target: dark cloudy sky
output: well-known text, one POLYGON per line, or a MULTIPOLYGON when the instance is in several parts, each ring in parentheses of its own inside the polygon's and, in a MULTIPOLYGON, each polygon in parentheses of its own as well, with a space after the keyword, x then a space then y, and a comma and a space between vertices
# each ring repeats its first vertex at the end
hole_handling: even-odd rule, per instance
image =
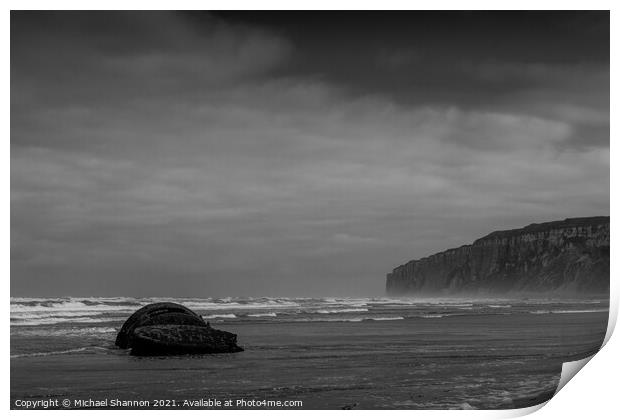
POLYGON ((11 295, 257 296, 262 295, 382 295, 386 273, 404 261, 467 243, 491 231, 569 217, 609 214, 609 16, 607 12, 403 13, 138 13, 13 12, 11 20, 11 295))

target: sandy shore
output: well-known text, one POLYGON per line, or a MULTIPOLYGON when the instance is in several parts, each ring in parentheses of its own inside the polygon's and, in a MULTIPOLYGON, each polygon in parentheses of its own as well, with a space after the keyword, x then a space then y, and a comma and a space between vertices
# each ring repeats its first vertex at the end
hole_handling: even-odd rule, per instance
POLYGON ((203 405, 210 400, 301 400, 304 409, 337 409, 350 407, 358 409, 515 408, 537 404, 552 396, 559 378, 562 362, 586 357, 598 351, 605 333, 607 313, 537 314, 459 316, 431 319, 352 323, 239 323, 219 326, 239 334, 240 342, 247 350, 243 353, 194 357, 138 358, 111 347, 97 347, 80 352, 11 359, 11 402, 14 409, 16 400, 32 400, 49 398, 77 400, 109 401, 114 399, 146 401, 171 400, 179 408, 210 408, 203 405), (200 401, 189 407, 185 401, 200 401))

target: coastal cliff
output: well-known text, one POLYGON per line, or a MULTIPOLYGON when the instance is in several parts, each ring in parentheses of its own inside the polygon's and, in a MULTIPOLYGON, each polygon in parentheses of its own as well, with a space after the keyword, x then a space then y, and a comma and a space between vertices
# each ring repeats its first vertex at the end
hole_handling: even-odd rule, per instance
POLYGON ((508 293, 522 293, 595 294, 608 293, 610 277, 609 270, 610 217, 568 218, 562 221, 534 224, 518 229, 494 232, 467 245, 441 252, 422 259, 410 261, 387 274, 386 291, 389 295, 489 294, 508 293))

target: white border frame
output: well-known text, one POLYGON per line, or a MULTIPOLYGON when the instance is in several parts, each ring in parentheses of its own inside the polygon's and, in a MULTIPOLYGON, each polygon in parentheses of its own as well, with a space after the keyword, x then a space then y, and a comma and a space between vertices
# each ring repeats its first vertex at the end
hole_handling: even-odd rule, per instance
MULTIPOLYGON (((63 9, 77 9, 92 10, 115 9, 123 10, 134 9, 212 10, 223 9, 376 9, 401 9, 438 10, 465 9, 469 10, 500 9, 508 10, 523 9, 541 10, 558 9, 611 10, 611 51, 618 46, 618 20, 613 6, 615 2, 592 0, 587 2, 570 0, 560 1, 531 0, 494 2, 490 1, 454 1, 412 2, 393 0, 374 1, 362 0, 327 1, 323 0, 289 2, 269 0, 251 0, 228 2, 185 0, 170 1, 92 0, 87 3, 73 0, 60 0, 53 2, 40 0, 20 1, 9 1, 2 17, 2 30, 3 84, 2 121, 6 139, 2 144, 2 185, 4 192, 4 204, 0 209, 2 213, 2 254, 6 261, 10 260, 10 25, 10 10, 63 9)), ((383 415, 389 415, 391 419, 420 418, 426 419, 467 418, 511 418, 533 413, 531 419, 562 419, 608 418, 617 410, 615 386, 616 375, 620 372, 615 357, 620 347, 617 337, 611 335, 617 318, 618 308, 618 253, 616 246, 611 246, 611 298, 610 321, 605 346, 582 370, 577 379, 573 380, 546 404, 518 410, 460 411, 415 411, 411 410, 359 411, 328 412, 307 410, 296 412, 295 416, 305 420, 320 415, 337 415, 341 418, 353 417, 372 418, 383 415)), ((1 332, 4 354, 2 361, 2 372, 5 379, 2 384, 3 410, 9 411, 10 379, 9 339, 10 299, 10 264, 3 264, 2 269, 4 302, 7 306, 1 332)), ((216 418, 239 419, 249 416, 260 419, 283 419, 291 417, 291 411, 256 410, 251 411, 186 411, 181 415, 202 420, 207 416, 216 418)), ((9 415, 16 418, 39 418, 42 414, 51 419, 72 418, 83 418, 85 411, 30 411, 10 410, 9 415)), ((617 137, 618 106, 618 85, 611 79, 611 140, 617 137)), ((101 410, 88 412, 89 417, 98 419, 110 416, 134 417, 137 413, 133 411, 112 411, 101 410)), ((614 221, 618 215, 618 196, 611 190, 611 236, 617 239, 619 232, 614 221)), ((170 412, 149 410, 145 415, 157 419, 168 419, 170 412)), ((612 140, 609 148, 611 163, 618 163, 618 151, 612 140)), ((618 184, 618 168, 612 164, 610 168, 611 185, 618 184)), ((611 74, 618 74, 618 56, 611 54, 611 74)))

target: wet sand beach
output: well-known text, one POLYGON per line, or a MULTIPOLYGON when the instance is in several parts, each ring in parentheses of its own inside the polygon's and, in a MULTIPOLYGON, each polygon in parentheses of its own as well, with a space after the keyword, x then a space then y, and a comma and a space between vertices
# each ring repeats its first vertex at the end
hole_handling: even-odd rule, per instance
MULTIPOLYGON (((203 408, 208 400, 293 400, 301 401, 304 409, 414 409, 455 408, 495 409, 527 407, 549 399, 556 389, 563 362, 588 357, 598 350, 605 335, 608 313, 590 305, 588 309, 520 311, 513 313, 467 313, 463 310, 459 316, 413 317, 377 316, 378 321, 349 322, 345 321, 324 322, 266 321, 269 316, 230 321, 223 319, 216 327, 236 333, 245 351, 241 353, 185 357, 131 357, 124 351, 113 347, 114 327, 92 336, 80 337, 83 346, 64 350, 75 338, 67 334, 57 337, 59 349, 40 356, 22 353, 26 338, 23 334, 12 334, 11 387, 11 404, 15 409, 15 401, 48 398, 94 400, 171 400, 177 408, 203 408)), ((27 340, 30 347, 43 338, 32 335, 27 340)), ((513 305, 496 305, 498 311, 513 305)))

